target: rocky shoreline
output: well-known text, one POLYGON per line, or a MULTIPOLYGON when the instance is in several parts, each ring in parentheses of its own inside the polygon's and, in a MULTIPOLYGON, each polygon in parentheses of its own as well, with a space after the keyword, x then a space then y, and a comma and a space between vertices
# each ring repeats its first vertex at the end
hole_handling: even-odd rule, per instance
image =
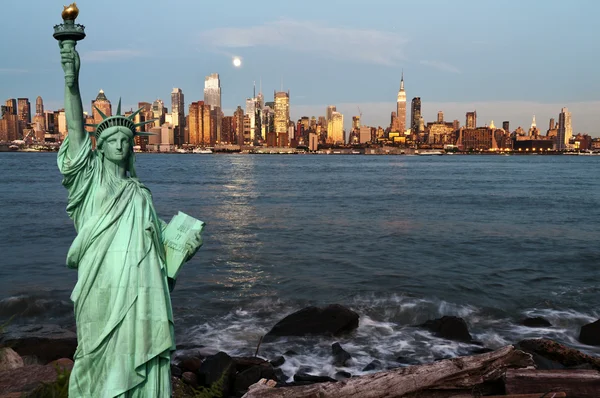
MULTIPOLYGON (((304 386, 316 383, 333 383, 355 378, 343 369, 353 358, 351 351, 337 341, 331 347, 331 365, 339 369, 333 378, 322 374, 302 365, 295 374, 285 374, 281 367, 287 361, 292 360, 296 353, 281 346, 281 355, 271 358, 261 358, 259 343, 254 357, 234 357, 210 347, 179 347, 173 356, 171 366, 174 397, 208 396, 240 397, 247 393, 249 388, 262 379, 274 380, 273 384, 279 387, 304 386)), ((75 330, 64 329, 56 325, 13 325, 0 334, 0 398, 28 396, 40 396, 40 388, 62 388, 73 364, 72 359, 77 343, 75 330)), ((280 321, 264 336, 263 341, 277 344, 279 337, 292 336, 328 336, 333 337, 350 336, 358 327, 360 319, 357 313, 341 305, 334 304, 324 307, 307 307, 285 317, 280 321)), ((588 355, 548 339, 530 339, 514 343, 515 349, 529 354, 537 370, 571 369, 597 372, 600 378, 600 358, 588 355)), ((474 344, 473 357, 494 351, 472 339, 464 318, 445 316, 416 326, 444 339, 474 344)), ((600 319, 581 328, 579 338, 580 343, 592 346, 600 346, 600 319)), ((374 358, 362 371, 371 373, 391 371, 394 367, 384 367, 378 358, 374 358)), ((528 327, 551 327, 551 323, 542 317, 523 319, 522 325, 528 327)), ((397 369, 417 364, 409 358, 398 357, 397 369)))

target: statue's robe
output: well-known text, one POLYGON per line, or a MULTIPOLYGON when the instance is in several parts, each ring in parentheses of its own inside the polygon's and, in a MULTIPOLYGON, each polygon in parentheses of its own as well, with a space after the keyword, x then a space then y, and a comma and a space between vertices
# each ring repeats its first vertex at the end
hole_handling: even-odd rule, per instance
POLYGON ((103 166, 102 154, 93 150, 89 136, 74 158, 68 157, 69 139, 67 136, 61 147, 58 156, 58 166, 64 177, 63 184, 69 191, 67 213, 73 220, 78 234, 67 255, 67 266, 78 270, 78 281, 72 293, 77 329, 78 345, 69 384, 69 397, 171 397, 170 370, 170 354, 175 348, 172 312, 165 267, 165 257, 161 234, 161 222, 156 216, 150 191, 134 178, 122 179, 109 175, 103 166))

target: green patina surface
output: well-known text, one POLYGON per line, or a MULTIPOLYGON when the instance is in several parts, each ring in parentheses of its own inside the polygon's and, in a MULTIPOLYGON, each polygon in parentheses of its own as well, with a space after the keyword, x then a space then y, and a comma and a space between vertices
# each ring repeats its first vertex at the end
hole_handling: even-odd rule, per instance
MULTIPOLYGON (((77 39, 62 40, 58 37, 61 54, 61 62, 65 75, 65 110, 69 132, 58 153, 58 167, 64 178, 62 183, 68 191, 67 213, 74 223, 77 235, 67 255, 67 266, 78 271, 78 280, 70 298, 74 303, 78 342, 69 383, 69 397, 171 397, 170 354, 175 348, 173 321, 162 232, 166 224, 157 217, 150 192, 136 177, 133 165, 133 137, 135 133, 130 119, 116 115, 96 133, 97 148, 93 149, 91 139, 85 130, 79 86, 79 57, 75 48, 77 39)), ((189 259, 202 243, 199 233, 188 245, 189 259)))

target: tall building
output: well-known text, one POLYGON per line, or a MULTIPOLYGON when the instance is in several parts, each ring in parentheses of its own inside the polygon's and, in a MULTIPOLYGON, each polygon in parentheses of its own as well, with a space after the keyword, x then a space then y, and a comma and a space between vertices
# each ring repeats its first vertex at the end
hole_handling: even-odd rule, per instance
POLYGON ((101 88, 95 100, 92 100, 91 105, 92 111, 92 115, 94 119, 94 124, 99 124, 104 119, 98 112, 99 109, 104 115, 108 116, 112 116, 112 107, 110 102, 105 95, 104 91, 101 88))
POLYGON ((352 119, 352 130, 360 130, 361 124, 360 120, 360 116, 353 116, 352 119))
POLYGON ((203 101, 198 101, 190 103, 189 112, 189 124, 188 128, 189 140, 189 144, 197 146, 207 146, 211 145, 210 106, 203 101))
POLYGON ((274 95, 274 123, 275 133, 277 137, 277 142, 289 142, 289 139, 286 138, 288 133, 289 115, 289 91, 287 92, 275 92, 274 95))
POLYGON ((420 97, 414 97, 411 102, 411 134, 413 135, 413 139, 417 135, 419 131, 419 127, 421 116, 421 101, 420 97))
POLYGON ((326 111, 326 121, 328 122, 331 120, 333 112, 337 111, 336 106, 330 105, 331 106, 327 106, 326 111))
POLYGON ((402 73, 400 87, 397 98, 396 125, 394 129, 402 134, 406 131, 406 95, 404 87, 403 71, 402 73))
POLYGON ((467 112, 466 115, 466 128, 471 129, 473 129, 477 127, 477 116, 476 111, 472 111, 474 112, 467 112))
POLYGON ((173 127, 174 143, 175 145, 180 146, 186 143, 185 134, 185 108, 184 95, 181 89, 177 88, 173 88, 171 95, 171 119, 173 127))
POLYGON ((443 111, 438 111, 437 118, 437 123, 444 123, 444 115, 443 111))
POLYGON ((509 125, 510 127, 509 121, 503 121, 502 125, 502 129, 506 131, 504 132, 510 132, 510 128, 509 125))
POLYGON ((554 118, 550 118, 549 125, 549 130, 551 130, 555 129, 555 120, 554 118))
POLYGON ((563 107, 559 116, 558 126, 557 143, 557 149, 560 150, 567 148, 569 144, 569 140, 571 139, 572 135, 571 114, 566 107, 563 107))
POLYGON ((36 115, 42 115, 44 114, 44 110, 43 101, 40 95, 36 99, 36 115))
POLYGON ((157 127, 161 127, 165 122, 165 118, 167 111, 167 110, 164 105, 164 102, 160 99, 156 99, 152 104, 152 118, 155 119, 154 124, 153 122, 152 126, 157 127))
POLYGON ((233 117, 234 133, 234 139, 232 139, 232 143, 240 145, 240 146, 244 144, 244 112, 240 105, 238 106, 235 112, 233 117))
POLYGON ((214 73, 205 77, 204 98, 204 103, 207 105, 212 107, 213 109, 217 107, 221 110, 221 91, 219 73, 214 73))
POLYGON ((19 120, 20 120, 28 124, 31 123, 31 105, 28 99, 29 98, 18 98, 17 101, 18 112, 19 120))
POLYGON ((336 144, 344 144, 343 116, 341 113, 334 111, 331 116, 331 118, 328 123, 327 133, 328 135, 328 139, 331 143, 336 144))

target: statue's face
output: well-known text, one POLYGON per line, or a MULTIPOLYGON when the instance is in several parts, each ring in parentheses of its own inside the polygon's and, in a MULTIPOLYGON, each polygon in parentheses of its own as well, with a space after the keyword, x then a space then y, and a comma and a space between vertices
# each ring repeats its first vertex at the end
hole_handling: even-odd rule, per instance
POLYGON ((114 163, 121 164, 126 162, 130 153, 130 139, 128 135, 120 131, 108 137, 102 145, 102 152, 105 158, 106 159, 114 163))

